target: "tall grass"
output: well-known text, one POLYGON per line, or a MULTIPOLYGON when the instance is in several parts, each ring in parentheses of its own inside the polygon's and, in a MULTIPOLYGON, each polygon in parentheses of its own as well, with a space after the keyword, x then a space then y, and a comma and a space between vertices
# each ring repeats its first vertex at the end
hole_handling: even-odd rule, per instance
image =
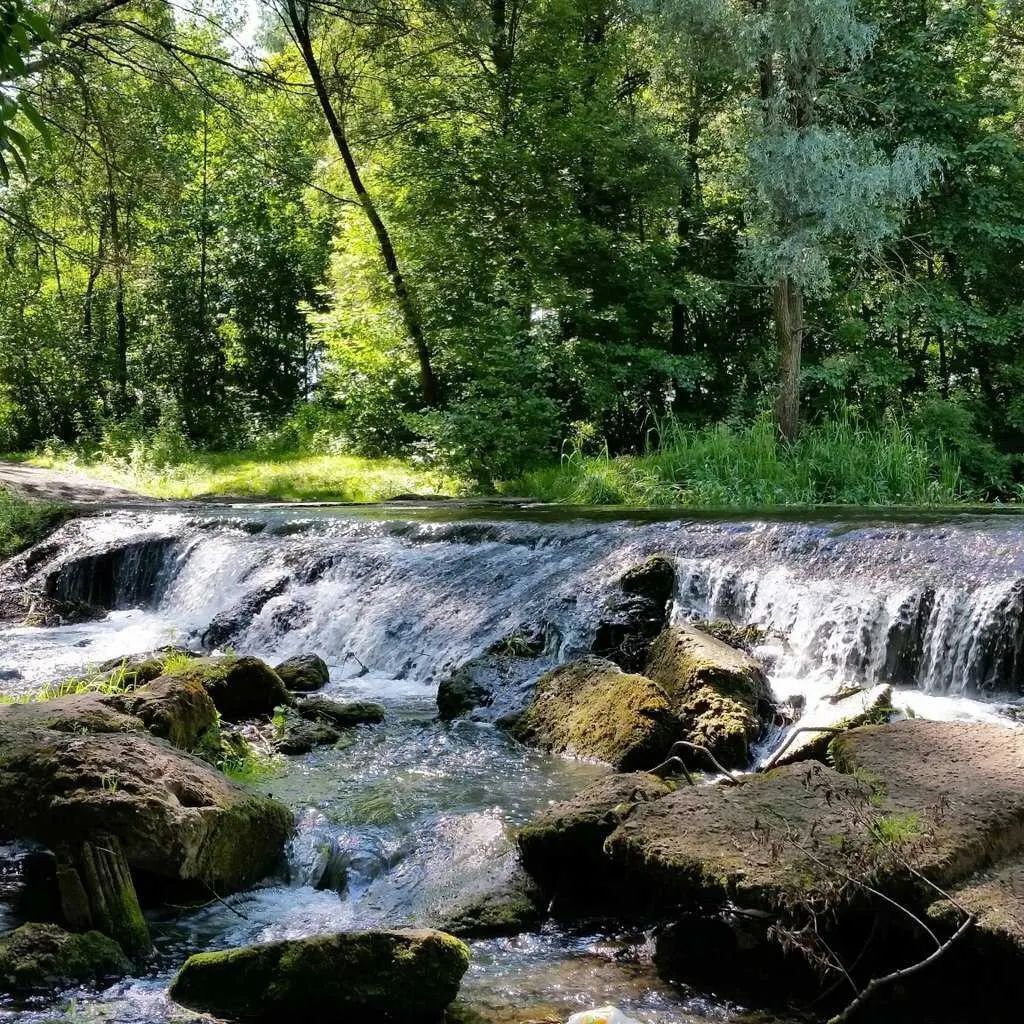
POLYGON ((576 448, 566 453, 559 465, 529 472, 511 488, 547 501, 596 505, 613 504, 650 506, 735 507, 829 504, 870 505, 949 505, 976 497, 965 483, 958 459, 947 451, 932 451, 905 426, 893 421, 870 427, 847 418, 807 427, 793 444, 780 441, 772 421, 766 417, 747 424, 721 424, 695 429, 670 418, 657 423, 650 436, 648 450, 640 456, 585 455, 576 448))
POLYGON ((65 506, 54 502, 23 501, 0 486, 0 559, 9 557, 34 544, 65 519, 69 513, 65 506))

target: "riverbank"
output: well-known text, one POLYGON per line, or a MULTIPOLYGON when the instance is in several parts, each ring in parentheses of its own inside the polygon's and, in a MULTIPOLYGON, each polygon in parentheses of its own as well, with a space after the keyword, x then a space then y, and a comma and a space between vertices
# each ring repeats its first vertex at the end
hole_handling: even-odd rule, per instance
POLYGON ((418 464, 409 458, 370 458, 356 455, 255 449, 230 452, 192 452, 170 459, 141 447, 130 456, 49 452, 7 457, 19 465, 46 469, 157 499, 214 499, 375 502, 411 494, 430 497, 522 496, 535 501, 573 505, 705 509, 766 509, 825 505, 927 508, 1014 505, 1021 497, 1011 461, 985 459, 979 453, 928 441, 897 422, 868 427, 843 419, 806 427, 795 443, 781 442, 771 421, 761 419, 745 424, 724 423, 693 429, 672 421, 662 425, 643 453, 614 456, 580 442, 566 449, 561 459, 527 470, 515 479, 484 482, 418 464))

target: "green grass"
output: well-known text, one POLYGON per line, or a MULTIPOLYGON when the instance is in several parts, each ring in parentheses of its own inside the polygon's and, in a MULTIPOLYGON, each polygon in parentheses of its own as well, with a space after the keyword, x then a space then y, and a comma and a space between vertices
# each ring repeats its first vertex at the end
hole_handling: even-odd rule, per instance
POLYGON ((380 501, 400 494, 451 495, 465 493, 467 483, 449 475, 423 470, 399 459, 371 459, 348 455, 268 454, 242 451, 231 453, 194 454, 179 463, 159 468, 123 460, 94 461, 72 456, 36 455, 24 459, 32 465, 78 472, 103 482, 119 485, 154 498, 185 499, 204 497, 264 498, 278 500, 330 500, 360 502, 380 501))
POLYGON ((0 488, 0 559, 8 558, 37 542, 68 517, 69 513, 66 507, 58 503, 29 501, 18 498, 3 488, 0 488))
POLYGON ((558 465, 529 472, 508 487, 511 492, 533 495, 541 500, 588 505, 677 506, 717 508, 831 504, 871 506, 944 506, 977 499, 965 482, 958 460, 948 452, 933 453, 906 428, 893 422, 870 428, 844 419, 805 429, 795 444, 782 443, 769 419, 761 419, 751 424, 689 428, 672 421, 659 424, 654 443, 644 455, 612 457, 571 452, 558 465))

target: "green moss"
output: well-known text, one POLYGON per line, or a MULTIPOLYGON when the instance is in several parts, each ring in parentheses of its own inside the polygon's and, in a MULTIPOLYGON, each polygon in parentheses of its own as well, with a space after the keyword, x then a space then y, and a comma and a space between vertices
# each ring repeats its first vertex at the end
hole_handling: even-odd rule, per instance
POLYGON ((0 990, 15 993, 23 993, 57 986, 123 976, 131 972, 131 965, 120 946, 106 936, 96 931, 72 934, 55 925, 32 923, 24 925, 0 939, 0 990))

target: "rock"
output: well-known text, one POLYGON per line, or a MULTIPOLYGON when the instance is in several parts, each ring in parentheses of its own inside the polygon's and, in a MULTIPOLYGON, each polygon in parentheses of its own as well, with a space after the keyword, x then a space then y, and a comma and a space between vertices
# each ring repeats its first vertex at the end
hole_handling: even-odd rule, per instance
POLYGON ((286 575, 274 581, 247 593, 233 606, 218 613, 203 632, 201 638, 202 646, 209 651, 236 641, 268 603, 272 599, 281 595, 287 588, 290 580, 286 575))
POLYGON ((514 935, 537 930, 542 922, 541 895, 527 874, 521 868, 517 868, 494 889, 464 902, 445 914, 437 926, 443 931, 464 939, 475 939, 514 935))
POLYGON ((296 703, 295 710, 300 717, 308 721, 328 723, 338 729, 345 729, 364 724, 378 724, 385 719, 385 709, 381 704, 365 701, 339 702, 322 696, 302 698, 296 703))
POLYGON ((50 845, 83 842, 103 833, 117 837, 137 882, 139 873, 174 882, 197 883, 223 894, 255 883, 276 866, 292 826, 291 814, 283 805, 242 788, 204 762, 147 733, 109 729, 109 718, 94 732, 92 720, 80 720, 74 732, 36 725, 26 729, 10 718, 7 708, 0 709, 0 829, 50 845))
POLYGON ((151 682, 166 672, 165 666, 170 658, 187 659, 197 656, 183 646, 168 645, 164 647, 139 654, 109 659, 96 667, 101 679, 110 680, 116 679, 121 689, 131 689, 151 682))
POLYGON ((622 771, 653 767, 661 761, 680 733, 678 722, 662 689, 646 677, 624 673, 616 664, 596 658, 587 658, 559 668, 541 678, 536 687, 533 701, 511 727, 512 734, 520 740, 553 752, 603 761, 622 771))
MULTIPOLYGON (((847 730, 867 724, 887 722, 895 713, 891 703, 892 687, 885 685, 879 685, 871 688, 856 688, 851 692, 838 692, 834 699, 821 701, 812 711, 795 722, 794 727, 800 729, 817 726, 830 730, 847 730)), ((824 760, 835 732, 799 732, 790 743, 766 763, 773 768, 807 759, 824 760)))
POLYGON ((642 671, 652 641, 662 632, 668 622, 668 605, 674 593, 676 577, 674 561, 669 556, 655 555, 643 563, 628 570, 619 581, 619 593, 611 597, 603 610, 592 648, 594 654, 611 660, 627 671, 642 671))
POLYGON ((457 995, 461 979, 469 964, 469 951, 459 940, 436 930, 397 930, 333 934, 199 954, 190 957, 172 982, 169 993, 173 1000, 191 1009, 233 1019, 295 1019, 302 1014, 314 1019, 347 1019, 436 1024, 457 995))
POLYGON ((301 654, 285 660, 276 666, 275 670, 288 690, 304 692, 309 692, 321 689, 329 680, 329 670, 325 660, 314 654, 301 654))
POLYGON ((608 864, 603 852, 603 845, 608 836, 642 804, 663 798, 673 791, 671 786, 656 776, 639 772, 624 774, 611 774, 597 781, 569 800, 552 805, 520 830, 517 839, 524 867, 546 893, 574 893, 592 889, 595 876, 604 877, 608 864))
POLYGON ((293 700, 287 692, 281 679, 269 665, 254 657, 237 657, 230 654, 196 659, 187 667, 175 672, 175 677, 198 681, 203 685, 221 716, 228 721, 238 721, 256 717, 271 715, 276 707, 291 704, 293 700))
POLYGON ((695 628, 731 647, 747 654, 752 654, 753 650, 765 642, 768 638, 768 632, 754 624, 738 625, 726 619, 698 620, 692 623, 695 628))
POLYGON ((437 696, 439 715, 444 720, 449 720, 474 712, 476 717, 492 720, 510 712, 518 712, 529 698, 534 684, 539 676, 552 666, 561 639, 555 627, 547 622, 537 626, 517 628, 492 645, 487 651, 463 665, 439 685, 437 696))
POLYGON ((118 945, 106 936, 94 931, 74 935, 53 924, 28 923, 0 938, 0 991, 16 994, 27 994, 40 989, 51 992, 55 989, 83 983, 122 977, 132 972, 132 965, 118 945))
POLYGON ((770 692, 766 677, 760 665, 749 656, 689 626, 679 625, 665 630, 652 645, 645 673, 666 691, 682 721, 684 735, 690 742, 707 747, 726 768, 745 767, 750 763, 750 744, 761 732, 770 707, 770 692))
POLYGON ((1024 992, 1024 856, 1019 855, 993 868, 987 869, 953 890, 950 899, 938 900, 928 908, 928 917, 946 934, 953 934, 964 920, 963 909, 975 916, 975 922, 951 949, 946 964, 955 978, 972 977, 971 990, 994 996, 1014 1015, 1005 1019, 1016 1019, 1024 992))
POLYGON ((568 1019, 567 1024, 640 1024, 635 1019, 627 1016, 616 1007, 610 1005, 593 1010, 589 1010, 574 1014, 568 1019))
POLYGON ((305 753, 317 746, 336 743, 344 730, 363 724, 376 724, 384 720, 385 710, 382 705, 363 701, 343 703, 319 696, 300 699, 293 709, 288 709, 284 716, 282 732, 275 745, 279 751, 285 754, 298 754, 305 753))
POLYGON ((7 730, 42 728, 65 732, 114 732, 147 731, 183 750, 206 753, 218 746, 218 717, 213 702, 201 684, 190 678, 163 676, 137 689, 111 693, 92 692, 76 693, 47 700, 0 706, 0 726, 7 730))
POLYGON ((97 836, 95 841, 69 845, 61 849, 57 867, 57 880, 64 920, 76 931, 96 930, 113 939, 124 950, 132 956, 148 953, 151 948, 149 929, 141 910, 136 891, 122 848, 116 836, 97 836))

